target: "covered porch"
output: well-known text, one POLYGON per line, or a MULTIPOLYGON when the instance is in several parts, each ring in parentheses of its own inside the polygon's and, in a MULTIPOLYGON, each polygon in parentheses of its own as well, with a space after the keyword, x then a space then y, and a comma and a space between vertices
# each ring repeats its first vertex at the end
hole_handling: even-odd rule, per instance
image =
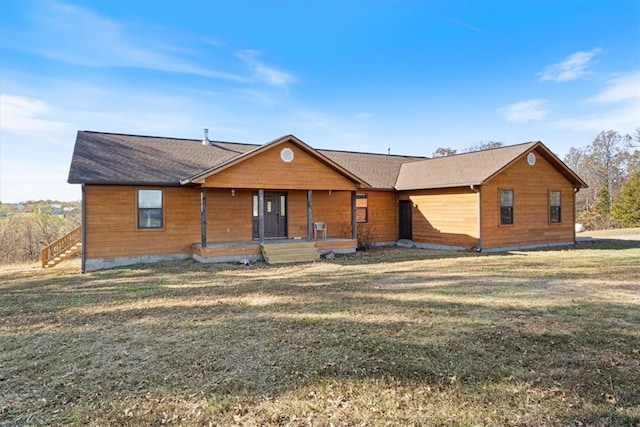
POLYGON ((357 190, 370 187, 367 183, 293 136, 287 136, 236 157, 180 182, 200 189, 200 241, 191 245, 194 259, 205 262, 218 262, 263 259, 268 262, 290 262, 316 260, 322 252, 354 252, 357 247, 357 190), (323 227, 321 236, 318 230, 319 226, 323 227))

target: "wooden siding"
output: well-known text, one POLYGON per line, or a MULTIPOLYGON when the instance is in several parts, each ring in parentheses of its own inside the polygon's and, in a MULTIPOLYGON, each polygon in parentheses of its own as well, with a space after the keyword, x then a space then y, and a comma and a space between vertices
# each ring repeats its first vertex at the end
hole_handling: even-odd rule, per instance
POLYGON ((246 244, 240 245, 231 245, 209 246, 203 249, 199 244, 193 244, 192 249, 193 253, 201 256, 204 258, 219 258, 241 256, 251 256, 262 255, 259 243, 253 243, 247 242, 246 244))
POLYGON ((352 239, 334 240, 323 240, 319 239, 319 240, 315 242, 315 246, 318 250, 323 251, 334 250, 332 251, 349 250, 355 250, 357 245, 357 241, 352 239))
POLYGON ((335 170, 323 163, 294 144, 288 143, 283 143, 208 177, 203 185, 207 187, 230 188, 247 188, 280 189, 285 187, 291 190, 348 190, 356 188, 356 184, 335 170), (280 159, 280 151, 285 148, 290 148, 294 153, 294 160, 288 164, 280 159))
MULTIPOLYGON (((214 242, 247 241, 252 241, 252 216, 253 200, 252 202, 253 191, 249 190, 234 190, 234 192, 228 189, 207 189, 207 242, 214 242)), ((199 215, 200 209, 198 205, 197 211, 199 215)), ((200 241, 200 237, 193 241, 200 241)))
MULTIPOLYGON (((332 191, 330 195, 328 191, 313 191, 313 220, 327 223, 327 237, 348 239, 352 237, 351 220, 351 191, 332 191)), ((391 191, 358 191, 358 194, 367 194, 368 212, 368 223, 358 223, 357 226, 362 228, 371 227, 376 241, 392 241, 397 239, 396 202, 395 193, 391 191)), ((305 192, 304 205, 304 213, 306 216, 306 194, 305 192)))
POLYGON ((478 245, 478 194, 466 186, 465 188, 456 188, 405 192, 400 195, 400 200, 410 200, 413 204, 412 214, 413 242, 437 245, 456 246, 471 248, 478 245))
POLYGON ((313 191, 313 220, 327 223, 327 237, 338 238, 351 238, 351 191, 332 191, 330 196, 328 191, 313 191))
POLYGON ((191 253, 191 244, 200 240, 200 191, 195 189, 172 187, 164 187, 164 228, 140 230, 137 227, 137 189, 158 189, 162 187, 109 186, 85 185, 86 210, 85 233, 85 255, 87 259, 187 253, 191 253))
POLYGON ((368 219, 367 223, 358 223, 357 227, 366 229, 370 227, 372 234, 377 242, 387 242, 397 240, 398 233, 397 210, 397 202, 396 193, 392 191, 358 191, 359 194, 367 193, 368 206, 368 219))
MULTIPOLYGON (((207 195, 208 205, 207 240, 211 242, 252 241, 252 197, 254 190, 235 190, 233 197, 230 190, 208 189, 207 195)), ((340 238, 351 238, 351 191, 332 191, 322 190, 313 192, 312 198, 313 204, 313 220, 327 223, 327 237, 340 238)), ((307 238, 307 191, 290 191, 279 189, 274 191, 287 193, 287 237, 292 238, 296 237, 307 238)))
POLYGON ((308 234, 307 221, 307 191, 287 191, 288 215, 287 224, 289 238, 299 237, 306 239, 308 234))
POLYGON ((530 166, 524 156, 481 188, 482 210, 482 248, 492 248, 569 242, 574 240, 574 190, 572 184, 554 167, 538 153, 535 165, 530 166), (499 189, 514 189, 514 225, 499 225, 499 189), (562 222, 558 224, 549 224, 548 193, 551 189, 561 191, 561 208, 562 222))

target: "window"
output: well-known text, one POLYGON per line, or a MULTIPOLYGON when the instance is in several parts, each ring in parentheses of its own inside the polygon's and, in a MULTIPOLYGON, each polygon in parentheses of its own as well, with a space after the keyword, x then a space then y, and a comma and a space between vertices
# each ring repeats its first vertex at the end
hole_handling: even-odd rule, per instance
POLYGON ((258 195, 256 194, 255 193, 252 197, 252 203, 253 207, 252 212, 253 217, 257 217, 259 216, 259 212, 258 195))
POLYGON ((513 190, 509 189, 500 189, 500 225, 512 225, 514 221, 513 212, 513 205, 514 195, 513 190))
POLYGON ((138 229, 158 229, 163 227, 163 190, 138 190, 137 200, 138 208, 138 229))
POLYGON ((561 223, 561 191, 549 191, 549 223, 561 223))
POLYGON ((368 194, 356 194, 356 219, 358 223, 368 223, 368 194))

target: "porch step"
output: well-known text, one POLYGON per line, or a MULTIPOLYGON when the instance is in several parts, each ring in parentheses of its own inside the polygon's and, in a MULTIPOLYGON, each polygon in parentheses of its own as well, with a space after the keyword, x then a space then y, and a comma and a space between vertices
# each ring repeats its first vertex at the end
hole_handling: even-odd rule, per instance
POLYGON ((265 260, 269 264, 304 262, 316 261, 320 256, 314 242, 296 242, 294 243, 285 243, 265 244, 261 245, 261 250, 265 260))
POLYGON ((61 262, 72 257, 74 255, 80 251, 82 246, 81 243, 76 243, 64 251, 48 261, 44 266, 44 268, 50 268, 55 266, 61 262))

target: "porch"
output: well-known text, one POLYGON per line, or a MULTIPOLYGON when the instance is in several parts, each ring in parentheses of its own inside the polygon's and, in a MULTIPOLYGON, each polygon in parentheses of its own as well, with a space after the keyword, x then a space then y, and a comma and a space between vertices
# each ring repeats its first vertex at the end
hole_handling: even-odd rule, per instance
POLYGON ((248 241, 218 242, 207 242, 204 246, 200 243, 193 243, 192 248, 192 257, 199 262, 238 262, 242 260, 257 261, 265 261, 271 264, 279 263, 302 262, 314 261, 319 258, 321 254, 331 251, 335 253, 352 253, 356 251, 358 240, 341 238, 315 239, 267 239, 261 244, 258 240, 248 241))

